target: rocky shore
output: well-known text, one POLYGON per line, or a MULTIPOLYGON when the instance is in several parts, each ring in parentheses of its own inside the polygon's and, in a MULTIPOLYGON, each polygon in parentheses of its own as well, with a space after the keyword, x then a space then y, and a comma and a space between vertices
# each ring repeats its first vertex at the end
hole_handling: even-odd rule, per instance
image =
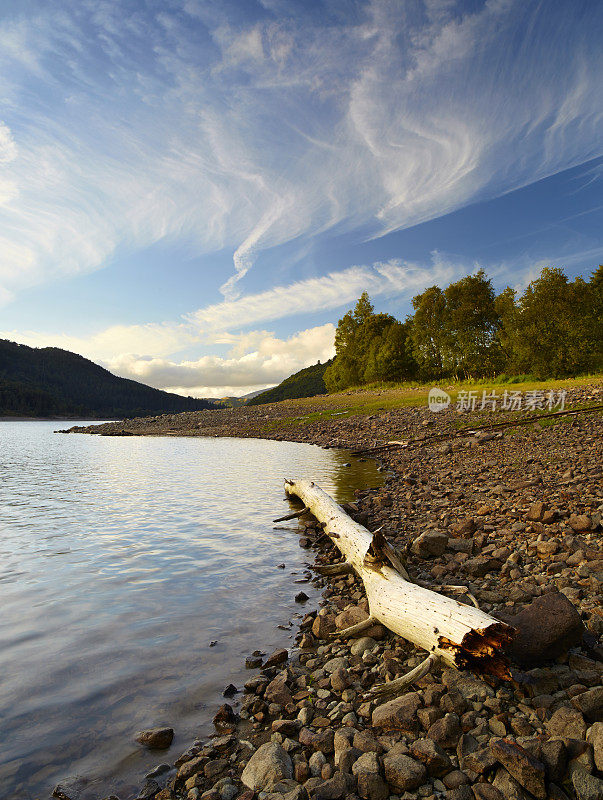
MULTIPOLYGON (((513 680, 504 682, 439 667, 393 700, 377 702, 366 693, 373 685, 402 675, 422 660, 425 654, 379 625, 350 640, 331 635, 369 616, 362 585, 355 575, 313 581, 324 588, 321 608, 306 610, 295 650, 249 655, 250 678, 243 687, 225 687, 226 702, 215 716, 216 735, 149 774, 139 800, 392 800, 447 798, 451 800, 601 800, 603 793, 603 614, 601 610, 603 481, 603 413, 597 412, 493 432, 459 435, 460 428, 501 421, 505 415, 477 411, 460 414, 452 407, 438 414, 412 407, 360 415, 313 420, 311 403, 288 404, 188 414, 112 423, 83 431, 112 435, 169 435, 256 436, 314 442, 328 447, 367 448, 395 439, 413 440, 410 446, 383 452, 379 457, 388 474, 383 488, 359 492, 347 512, 372 531, 380 528, 403 556, 411 579, 433 589, 455 584, 468 594, 452 594, 467 603, 472 595, 483 610, 512 624, 518 631, 511 653, 513 680), (305 424, 291 424, 298 413, 307 417, 305 424)), ((333 564, 341 558, 317 522, 303 518, 299 542, 319 564, 333 564)), ((568 392, 567 405, 603 402, 601 385, 591 385, 568 392)), ((172 741, 169 731, 145 732, 144 745, 164 746, 172 741)), ((58 786, 54 797, 74 800, 58 786)))

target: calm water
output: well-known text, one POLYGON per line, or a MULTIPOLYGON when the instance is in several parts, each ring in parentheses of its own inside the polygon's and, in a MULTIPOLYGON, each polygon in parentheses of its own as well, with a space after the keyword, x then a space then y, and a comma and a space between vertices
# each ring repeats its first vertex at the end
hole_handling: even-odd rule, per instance
POLYGON ((290 530, 275 530, 271 520, 291 509, 282 490, 283 477, 311 477, 341 501, 352 498, 354 488, 380 483, 372 462, 343 466, 349 455, 301 444, 235 439, 102 437, 52 434, 57 422, 0 422, 0 798, 46 798, 56 783, 79 774, 92 782, 84 796, 101 797, 117 791, 122 799, 130 798, 149 768, 176 757, 197 736, 206 734, 225 685, 245 681, 244 656, 256 648, 268 650, 291 644, 293 634, 277 628, 301 612, 293 597, 302 588, 310 597, 306 609, 316 608, 317 593, 310 583, 294 583, 304 578, 307 554, 299 548, 295 522, 282 525, 290 530), (148 754, 132 740, 137 729, 162 724, 172 725, 177 733, 169 754, 148 754))

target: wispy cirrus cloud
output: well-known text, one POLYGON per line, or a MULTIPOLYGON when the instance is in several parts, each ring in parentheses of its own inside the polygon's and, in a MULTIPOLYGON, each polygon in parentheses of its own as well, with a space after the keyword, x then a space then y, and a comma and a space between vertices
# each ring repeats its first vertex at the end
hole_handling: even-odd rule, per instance
POLYGON ((0 286, 5 299, 26 286, 103 267, 117 250, 137 250, 161 240, 186 241, 194 252, 207 253, 228 247, 234 253, 232 274, 211 276, 227 301, 235 301, 259 253, 283 242, 304 241, 330 230, 362 230, 376 236, 432 218, 479 198, 492 197, 598 155, 603 101, 600 90, 602 58, 597 31, 602 5, 576 0, 547 4, 502 0, 436 3, 356 2, 345 6, 265 3, 261 6, 176 0, 158 9, 150 4, 58 0, 53 4, 30 2, 0 17, 0 196, 0 286))

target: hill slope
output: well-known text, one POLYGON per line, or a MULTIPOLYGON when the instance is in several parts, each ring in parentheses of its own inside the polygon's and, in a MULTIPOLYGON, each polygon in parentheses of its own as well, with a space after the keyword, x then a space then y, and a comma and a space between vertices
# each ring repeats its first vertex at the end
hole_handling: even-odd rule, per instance
POLYGON ((257 405, 289 399, 294 399, 314 396, 327 393, 323 378, 325 370, 333 362, 331 360, 323 364, 319 363, 303 369, 287 378, 274 388, 265 391, 248 401, 247 405, 257 405))
POLYGON ((198 410, 214 407, 209 402, 162 391, 128 379, 120 378, 78 354, 56 348, 34 348, 0 339, 0 414, 38 416, 69 415, 99 417, 127 417, 198 410))

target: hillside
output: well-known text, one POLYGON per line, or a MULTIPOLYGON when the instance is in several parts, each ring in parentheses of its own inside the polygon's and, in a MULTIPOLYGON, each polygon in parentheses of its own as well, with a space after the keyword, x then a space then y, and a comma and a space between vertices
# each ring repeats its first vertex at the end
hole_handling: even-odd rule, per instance
POLYGON ((274 388, 265 391, 250 399, 246 405, 257 405, 289 399, 294 399, 319 395, 327 393, 323 377, 326 370, 332 362, 332 360, 323 364, 319 363, 303 369, 287 378, 274 388))
POLYGON ((91 361, 77 354, 56 348, 33 348, 6 340, 0 340, 0 415, 54 416, 129 417, 200 410, 214 406, 207 401, 177 395, 152 388, 138 382, 118 377, 91 361))

